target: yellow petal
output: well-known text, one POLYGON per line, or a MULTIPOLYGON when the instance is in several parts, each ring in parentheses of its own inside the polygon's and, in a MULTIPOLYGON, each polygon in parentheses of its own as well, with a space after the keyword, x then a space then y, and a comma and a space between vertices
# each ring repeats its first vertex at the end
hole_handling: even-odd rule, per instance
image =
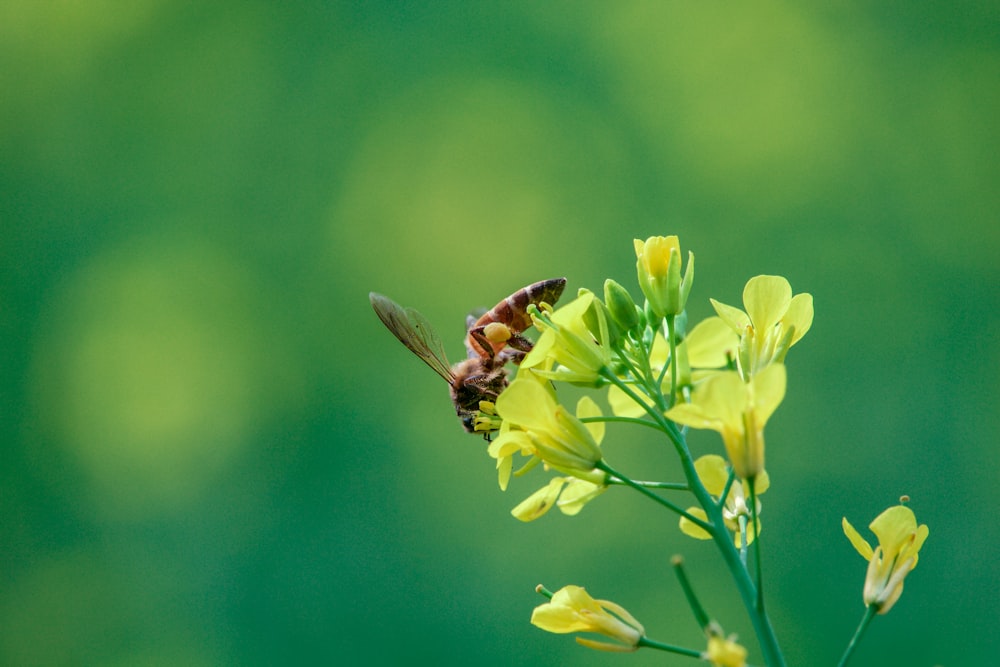
POLYGON ((711 635, 708 641, 708 648, 705 655, 706 659, 718 667, 745 667, 746 663, 747 649, 736 643, 734 638, 726 639, 716 635, 711 635))
POLYGON ((722 423, 712 415, 708 414, 702 406, 691 403, 683 403, 675 406, 665 413, 666 417, 676 423, 689 426, 693 428, 706 429, 721 431, 722 427, 722 423))
MULTIPOLYGON (((766 470, 760 472, 755 479, 755 494, 759 496, 769 489, 770 483, 769 476, 766 470)), ((747 497, 749 497, 749 491, 747 491, 747 497)))
POLYGON ((520 369, 526 369, 540 367, 544 366, 556 341, 556 331, 553 329, 548 329, 541 334, 529 353, 525 356, 520 365, 520 369))
POLYGON ((758 427, 762 428, 784 398, 786 389, 787 375, 784 365, 775 363, 768 366, 758 373, 752 380, 754 393, 754 411, 757 417, 758 427))
POLYGON ((549 484, 534 493, 515 507, 511 512, 514 517, 524 522, 529 522, 541 517, 555 504, 556 500, 566 481, 566 478, 558 477, 552 479, 549 484))
POLYGON ((785 327, 794 327, 794 334, 789 345, 793 345, 806 334, 812 325, 814 314, 812 294, 803 293, 796 295, 792 298, 787 311, 781 321, 785 327))
POLYGON ((865 559, 870 561, 874 552, 870 544, 865 540, 861 536, 848 521, 845 516, 842 520, 842 527, 845 534, 851 543, 855 548, 865 559))
MULTIPOLYGON (((738 337, 730 325, 720 317, 709 317, 697 324, 686 337, 688 360, 690 366, 698 368, 719 368, 725 366, 729 358, 736 358, 739 341, 738 337)), ((741 315, 745 316, 741 311, 737 311, 741 315)), ((656 344, 654 340, 654 352, 656 344)))
MULTIPOLYGON (((584 396, 578 402, 576 410, 576 415, 578 419, 601 417, 602 411, 595 401, 588 396, 584 396)), ((605 431, 605 422, 600 421, 586 423, 585 425, 592 435, 595 442, 600 443, 603 439, 605 431)))
POLYGON ((575 641, 582 646, 596 650, 608 652, 633 652, 637 650, 637 646, 604 642, 582 637, 576 637, 575 641))
POLYGON ((742 431, 744 422, 743 413, 747 406, 747 386, 735 371, 722 372, 707 380, 694 391, 692 398, 693 403, 699 405, 706 414, 711 416, 721 424, 737 431, 742 431))
POLYGON ((740 336, 750 324, 750 319, 748 315, 740 309, 724 304, 713 299, 709 300, 718 315, 732 330, 736 335, 740 336))
MULTIPOLYGON (((613 414, 619 416, 636 417, 640 417, 647 414, 645 410, 629 396, 616 385, 611 385, 608 391, 608 395, 607 399, 613 414)), ((647 396, 639 391, 638 396, 648 405, 653 405, 653 401, 647 396)))
POLYGON ((784 316, 789 307, 792 297, 791 287, 785 277, 761 275, 750 279, 745 286, 743 295, 744 305, 753 325, 754 329, 764 335, 784 316))
MULTIPOLYGON (((712 539, 712 536, 706 531, 685 517, 682 516, 679 521, 679 527, 683 533, 694 538, 704 540, 712 539)), ((707 516, 703 509, 696 507, 688 507, 687 512, 697 518, 707 521, 707 516)))
POLYGON ((898 505, 889 508, 873 520, 869 527, 878 538, 880 544, 883 548, 887 558, 894 558, 917 531, 917 524, 914 512, 904 505, 898 505))
POLYGON ((608 487, 604 484, 599 484, 576 478, 565 478, 569 481, 564 488, 557 505, 562 513, 568 516, 574 516, 580 512, 585 504, 603 493, 608 487))
POLYGON ((502 392, 496 402, 497 411, 503 419, 522 426, 534 425, 547 421, 547 415, 555 409, 555 402, 547 392, 535 381, 522 378, 517 378, 502 392))
POLYGON ((669 356, 669 345, 661 332, 657 331, 654 337, 650 353, 649 359, 651 367, 656 370, 662 369, 667 363, 669 356))
POLYGON ((513 463, 513 458, 510 456, 497 459, 498 479, 499 486, 502 491, 506 491, 510 480, 513 463))
POLYGON ((618 604, 607 600, 595 600, 602 608, 610 611, 631 627, 636 629, 640 634, 644 634, 644 626, 629 612, 625 608, 618 604))
POLYGON ((715 455, 705 455, 700 457, 694 462, 694 466, 699 478, 707 491, 714 496, 719 497, 724 489, 729 477, 728 467, 726 461, 721 456, 715 455))

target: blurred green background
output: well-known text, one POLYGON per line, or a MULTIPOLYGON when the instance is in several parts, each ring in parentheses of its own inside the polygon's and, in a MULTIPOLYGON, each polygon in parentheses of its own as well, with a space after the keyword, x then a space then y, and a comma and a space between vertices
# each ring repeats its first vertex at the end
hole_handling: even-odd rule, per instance
MULTIPOLYGON (((899 605, 875 622, 853 665, 987 665, 997 653, 999 523, 991 521, 1000 467, 997 403, 1000 396, 1000 181, 1000 8, 996 2, 763 3, 573 2, 533 3, 15 1, 0 5, 0 556, 0 663, 7 665, 275 665, 279 664, 688 665, 689 659, 644 652, 628 657, 595 653, 528 625, 536 585, 579 584, 630 609, 661 642, 704 646, 668 564, 681 551, 709 611, 760 655, 712 546, 680 536, 673 519, 628 491, 612 490, 573 519, 554 514, 525 526, 508 510, 542 483, 532 475, 501 494, 482 441, 460 431, 443 383, 384 331, 366 301, 372 289, 419 308, 439 329, 454 360, 461 357, 464 315, 540 278, 567 275, 570 288, 600 289, 606 276, 634 286, 633 237, 676 233, 698 259, 691 316, 707 317, 709 296, 738 306, 743 283, 755 273, 779 273, 816 298, 816 324, 790 357, 790 393, 769 427, 768 467, 774 484, 764 499, 765 568, 771 613, 790 665, 834 665, 860 617, 864 563, 840 532, 842 515, 861 528, 904 493, 931 534, 899 605)), ((604 443, 612 463, 640 478, 670 478, 675 469, 661 444, 627 428, 611 428, 604 443)), ((720 450, 713 434, 692 439, 696 453, 720 450)))

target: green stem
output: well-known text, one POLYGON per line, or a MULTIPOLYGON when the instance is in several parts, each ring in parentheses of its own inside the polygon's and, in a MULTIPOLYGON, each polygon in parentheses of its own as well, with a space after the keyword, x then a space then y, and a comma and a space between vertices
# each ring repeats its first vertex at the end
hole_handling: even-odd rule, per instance
MULTIPOLYGON (((706 489, 699 478, 685 440, 674 424, 654 408, 639 399, 627 384, 606 368, 602 374, 606 379, 615 384, 640 405, 668 437, 677 451, 692 493, 706 513, 710 526, 704 529, 711 535, 729 569, 760 644, 766 663, 769 667, 785 667, 785 661, 769 618, 757 604, 755 587, 746 568, 741 561, 730 532, 726 527, 720 506, 706 489)), ((664 500, 642 488, 636 487, 662 504, 664 500)), ((706 523, 699 520, 698 525, 706 523)))
POLYGON ((702 629, 707 631, 711 621, 696 595, 690 583, 683 565, 683 560, 679 555, 673 557, 672 562, 676 574, 697 622, 702 629))
POLYGON ((750 524, 750 528, 753 532, 754 538, 754 548, 756 577, 757 599, 757 608, 762 614, 764 611, 764 601, 762 571, 761 552, 759 535, 757 533, 758 520, 755 487, 756 478, 749 478, 748 482, 750 501, 750 509, 751 515, 750 524))
POLYGON ((730 572, 750 619, 764 655, 765 663, 770 667, 785 667, 785 661, 769 618, 763 610, 757 607, 756 590, 748 572, 741 561, 731 535, 722 522, 721 511, 711 503, 712 509, 705 508, 711 522, 715 524, 710 532, 730 572))
MULTIPOLYGON (((690 487, 686 483, 680 482, 659 482, 632 480, 634 484, 648 488, 653 488, 669 490, 689 491, 690 487)), ((608 484, 628 485, 625 481, 611 476, 606 482, 608 484)))
POLYGON ((670 351, 669 362, 671 370, 671 390, 669 399, 667 404, 668 408, 673 406, 676 399, 678 366, 676 353, 675 328, 675 315, 666 315, 666 325, 669 348, 670 351))
POLYGON ((875 605, 869 605, 866 610, 862 618, 839 663, 837 667, 845 667, 848 661, 874 617, 877 612, 875 605))
POLYGON ((696 658, 701 658, 702 652, 697 650, 680 647, 656 641, 645 637, 639 639, 637 646, 651 648, 696 658))
POLYGON ((597 463, 595 467, 618 479, 623 483, 638 491, 649 498, 691 521, 706 531, 710 531, 713 527, 698 518, 692 515, 675 504, 654 493, 644 486, 637 483, 610 467, 606 462, 602 460, 597 463))
POLYGON ((629 423, 646 426, 661 431, 661 427, 655 423, 645 419, 633 417, 615 416, 602 416, 598 417, 589 417, 579 418, 582 423, 599 422, 620 422, 629 423))
POLYGON ((638 372, 634 365, 628 364, 633 376, 636 380, 640 380, 646 389, 646 393, 657 405, 661 412, 666 410, 667 406, 663 396, 659 381, 653 375, 651 364, 649 356, 649 351, 645 345, 640 344, 637 349, 641 356, 642 372, 638 372))
POLYGON ((747 564, 748 549, 747 532, 747 516, 740 514, 738 521, 740 532, 740 548, 739 552, 741 561, 745 568, 747 564))

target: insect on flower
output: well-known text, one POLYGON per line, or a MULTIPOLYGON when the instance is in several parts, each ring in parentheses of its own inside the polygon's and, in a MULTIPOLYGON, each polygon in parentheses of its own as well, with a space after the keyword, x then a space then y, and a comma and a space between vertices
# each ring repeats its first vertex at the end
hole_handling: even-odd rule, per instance
POLYGON ((452 366, 448 361, 441 341, 425 317, 413 308, 405 308, 379 293, 370 293, 370 301, 378 317, 397 338, 450 385, 452 399, 458 416, 467 432, 484 432, 486 439, 496 427, 488 425, 490 421, 476 423, 482 417, 481 402, 493 403, 508 384, 505 363, 519 363, 532 348, 532 341, 520 334, 533 324, 527 310, 530 305, 554 304, 564 291, 566 278, 556 278, 538 282, 516 291, 478 318, 472 315, 467 318, 466 346, 469 357, 452 366))

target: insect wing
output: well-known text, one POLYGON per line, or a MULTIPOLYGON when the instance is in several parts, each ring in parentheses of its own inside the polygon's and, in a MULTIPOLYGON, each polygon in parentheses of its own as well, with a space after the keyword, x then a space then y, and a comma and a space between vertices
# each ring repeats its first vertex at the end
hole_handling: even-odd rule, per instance
POLYGON ((370 296, 370 301, 377 315, 389 330, 408 348, 449 383, 453 383, 455 378, 451 370, 441 341, 425 317, 413 308, 404 308, 387 297, 373 292, 370 296))

